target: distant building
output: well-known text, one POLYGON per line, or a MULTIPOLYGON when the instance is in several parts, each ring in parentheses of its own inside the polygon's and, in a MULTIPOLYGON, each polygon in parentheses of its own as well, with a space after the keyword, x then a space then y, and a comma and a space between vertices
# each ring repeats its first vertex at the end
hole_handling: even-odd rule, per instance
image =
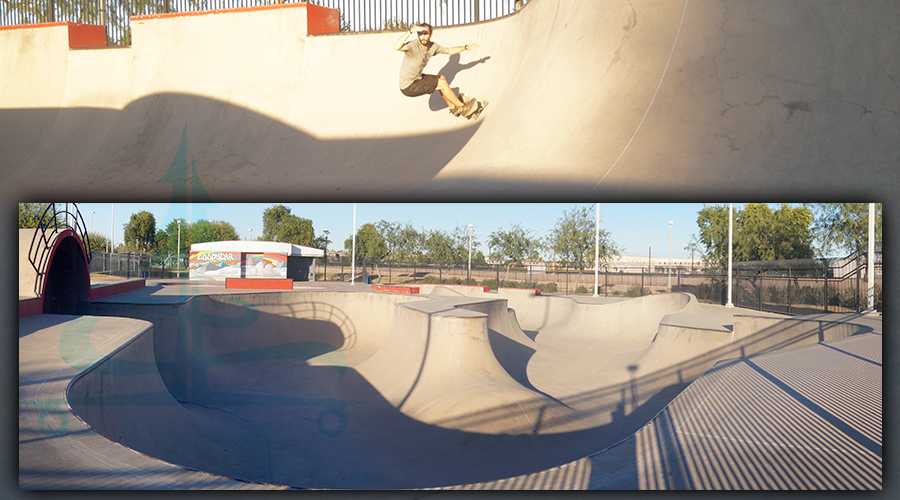
POLYGON ((672 257, 671 260, 667 257, 631 256, 627 255, 623 255, 612 260, 607 268, 611 272, 636 273, 646 272, 649 268, 650 272, 662 272, 670 267, 674 270, 680 269, 687 272, 694 270, 700 271, 702 267, 702 258, 696 258, 692 259, 689 257, 672 257))
POLYGON ((195 244, 191 245, 189 269, 191 279, 205 279, 223 281, 227 278, 289 278, 295 281, 315 281, 315 258, 324 256, 324 250, 280 242, 250 241, 222 241, 195 244))

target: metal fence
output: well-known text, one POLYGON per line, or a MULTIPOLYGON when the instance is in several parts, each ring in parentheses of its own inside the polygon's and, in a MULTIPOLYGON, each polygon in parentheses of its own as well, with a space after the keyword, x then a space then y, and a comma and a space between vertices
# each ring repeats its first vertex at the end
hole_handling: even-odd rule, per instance
MULTIPOLYGON (((836 261, 818 260, 736 263, 733 275, 732 302, 736 307, 793 315, 846 312, 864 312, 868 307, 868 282, 864 252, 836 261)), ((540 289, 544 293, 569 294, 593 294, 594 272, 540 267, 506 269, 504 265, 474 266, 470 272, 466 263, 440 267, 430 265, 382 264, 377 267, 357 265, 355 279, 361 283, 368 277, 375 283, 440 283, 481 285, 495 289, 499 287, 519 287, 540 289)), ((598 294, 610 297, 632 297, 668 292, 690 292, 703 302, 725 305, 727 298, 727 275, 707 272, 700 269, 674 269, 670 272, 643 269, 640 273, 611 272, 601 271, 598 277, 598 294)), ((352 280, 350 262, 329 261, 327 267, 320 259, 317 263, 317 280, 346 281, 352 280)), ((875 270, 875 310, 883 311, 882 261, 876 257, 875 270)))
MULTIPOLYGON (((296 0, 1 0, 0 5, 0 25, 15 25, 66 21, 86 24, 103 25, 107 26, 107 44, 111 46, 127 46, 131 44, 130 16, 253 7, 289 3, 301 3, 296 0)), ((522 2, 511 0, 312 0, 311 3, 340 10, 340 29, 344 32, 355 32, 399 29, 415 23, 426 22, 438 27, 466 24, 499 18, 513 13, 522 2)))
MULTIPOLYGON (((864 252, 859 253, 837 261, 821 260, 760 262, 735 264, 733 275, 732 302, 735 306, 790 315, 813 314, 817 313, 864 312, 868 307, 868 278, 864 252)), ((677 290, 693 293, 699 300, 712 303, 725 304, 727 300, 727 275, 715 274, 706 277, 702 282, 682 285, 677 290)), ((874 282, 875 286, 875 310, 883 311, 882 260, 876 257, 874 282)))
POLYGON ((128 278, 147 277, 151 267, 151 256, 148 254, 133 252, 115 253, 107 253, 93 252, 93 257, 90 263, 90 273, 128 278))

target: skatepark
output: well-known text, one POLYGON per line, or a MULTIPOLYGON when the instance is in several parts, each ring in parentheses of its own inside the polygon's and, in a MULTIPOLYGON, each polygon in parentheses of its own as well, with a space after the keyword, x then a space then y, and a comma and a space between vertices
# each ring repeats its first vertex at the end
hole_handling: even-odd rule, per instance
MULTIPOLYGON (((76 314, 25 313, 19 320, 19 487, 24 489, 73 488, 213 488, 396 489, 429 488, 496 489, 882 489, 882 328, 880 315, 830 314, 792 317, 700 303, 688 293, 668 293, 628 299, 544 296, 533 290, 437 285, 369 285, 333 282, 295 283, 291 292, 232 289, 211 282, 135 280, 119 283, 108 295, 92 284, 90 293, 59 295, 76 314)), ((77 236, 67 231, 54 240, 54 256, 69 264, 77 236)))
MULTIPOLYGON (((20 489, 600 489, 882 489, 882 319, 863 315, 776 316, 700 303, 685 293, 621 301, 535 295, 533 291, 446 287, 377 289, 361 284, 298 284, 289 292, 236 291, 197 283, 130 281, 103 288, 83 276, 44 288, 23 266, 20 241, 19 309, 18 328, 18 482, 20 489), (45 311, 54 300, 70 310, 45 311)), ((0 196, 6 203, 55 200, 205 202, 272 201, 653 201, 890 199, 898 189, 900 10, 896 1, 659 1, 532 0, 517 14, 484 23, 435 29, 434 40, 445 45, 479 44, 479 50, 432 61, 427 69, 446 75, 453 88, 492 103, 476 122, 453 118, 438 98, 406 99, 397 88, 396 32, 337 34, 312 30, 305 5, 202 15, 136 17, 130 48, 75 45, 79 28, 61 24, 0 28, 0 196)), ((60 239, 68 270, 78 264, 77 234, 60 239)), ((56 250, 39 268, 50 277, 56 250)))

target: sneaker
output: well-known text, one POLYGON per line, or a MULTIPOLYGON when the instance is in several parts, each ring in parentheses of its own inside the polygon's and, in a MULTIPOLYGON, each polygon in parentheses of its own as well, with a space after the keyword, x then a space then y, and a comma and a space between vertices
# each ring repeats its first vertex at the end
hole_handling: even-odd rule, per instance
POLYGON ((474 113, 477 110, 478 106, 477 100, 474 98, 469 98, 465 103, 463 107, 459 110, 461 116, 467 117, 474 113))
POLYGON ((460 108, 454 107, 456 106, 451 105, 449 108, 449 111, 453 116, 458 117, 460 116, 460 108))

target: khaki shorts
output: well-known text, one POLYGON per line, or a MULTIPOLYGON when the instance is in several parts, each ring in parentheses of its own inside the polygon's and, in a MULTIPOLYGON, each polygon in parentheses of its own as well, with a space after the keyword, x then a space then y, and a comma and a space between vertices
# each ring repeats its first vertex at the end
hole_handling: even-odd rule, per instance
POLYGON ((430 75, 426 74, 411 84, 407 88, 400 90, 403 94, 409 97, 414 97, 433 93, 436 89, 439 79, 438 75, 430 75))

